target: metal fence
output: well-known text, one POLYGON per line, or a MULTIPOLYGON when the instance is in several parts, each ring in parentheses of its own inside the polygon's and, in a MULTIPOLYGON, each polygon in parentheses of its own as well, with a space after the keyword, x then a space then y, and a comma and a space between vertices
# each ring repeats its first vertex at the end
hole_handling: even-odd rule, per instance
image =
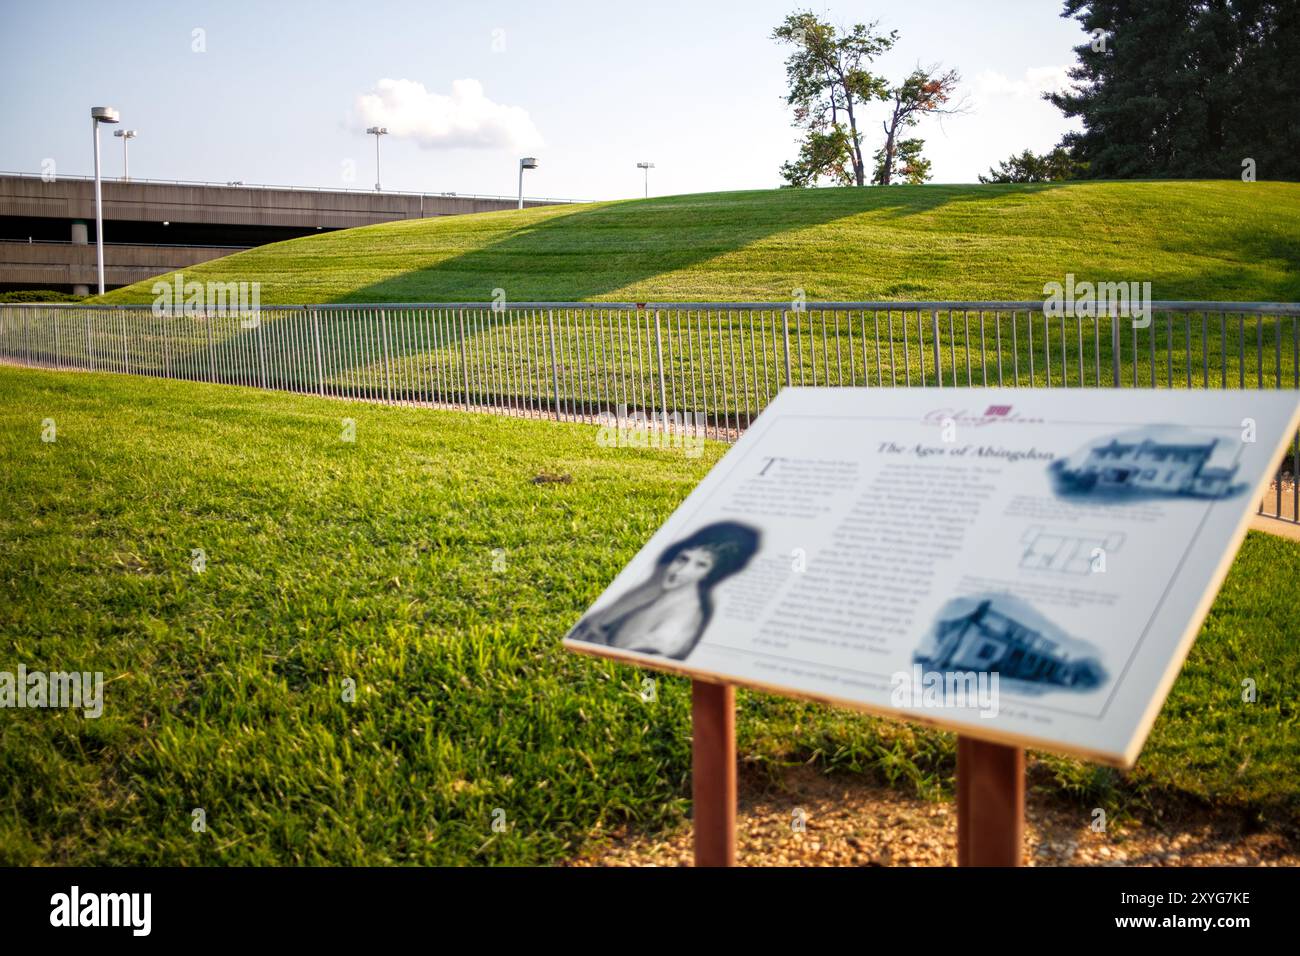
MULTIPOLYGON (((1231 388, 1300 389, 1300 305, 1271 303, 1153 302, 1148 323, 1106 315, 1048 315, 1040 302, 864 302, 854 303, 621 303, 484 303, 273 306, 249 316, 227 308, 158 315, 149 306, 0 305, 0 359, 48 368, 102 371, 248 386, 394 404, 441 406, 561 420, 642 424, 651 430, 687 429, 706 437, 733 441, 785 385, 1231 388)), ((1293 522, 1300 513, 1300 434, 1280 464, 1261 512, 1293 522)))

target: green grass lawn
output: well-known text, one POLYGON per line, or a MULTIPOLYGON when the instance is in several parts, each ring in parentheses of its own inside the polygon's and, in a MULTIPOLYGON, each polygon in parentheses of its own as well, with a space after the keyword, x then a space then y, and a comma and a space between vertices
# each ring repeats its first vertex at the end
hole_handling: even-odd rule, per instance
MULTIPOLYGON (((601 448, 592 427, 345 402, 200 384, 0 368, 0 669, 102 670, 108 680, 103 717, 28 709, 0 713, 0 863, 538 863, 570 855, 599 827, 624 823, 651 828, 681 821, 689 794, 689 693, 684 681, 660 677, 656 702, 643 702, 639 671, 562 653, 558 639, 725 449, 712 443, 698 460, 665 451, 601 448), (46 418, 57 423, 57 443, 40 441, 46 418), (342 418, 356 421, 356 442, 342 441, 342 418), (195 807, 206 811, 207 832, 191 830, 195 807), (190 569, 194 548, 207 552, 205 572, 190 569), (506 832, 491 828, 496 810, 505 811, 506 832), (342 700, 347 679, 357 684, 355 702, 342 700)), ((1032 781, 1079 801, 1081 826, 1092 808, 1203 800, 1295 824, 1300 821, 1295 687, 1300 668, 1299 545, 1252 533, 1238 558, 1134 773, 1123 775, 1052 757, 1036 763, 1032 781), (1256 704, 1241 703, 1240 684, 1248 676, 1260 687, 1256 704)), ((742 692, 738 717, 741 757, 758 768, 810 760, 829 772, 858 770, 936 797, 950 792, 954 741, 947 735, 810 704, 742 692)))
MULTIPOLYGON (((1042 299, 1044 282, 1063 281, 1067 271, 1091 281, 1150 281, 1155 299, 1293 301, 1300 297, 1300 183, 1156 181, 964 186, 937 185, 714 193, 416 220, 359 228, 264 246, 183 270, 187 279, 260 282, 263 304, 343 302, 487 302, 500 287, 509 301, 785 301, 802 288, 809 300, 1042 299)), ((152 279, 108 294, 103 301, 147 303, 153 300, 152 279)))

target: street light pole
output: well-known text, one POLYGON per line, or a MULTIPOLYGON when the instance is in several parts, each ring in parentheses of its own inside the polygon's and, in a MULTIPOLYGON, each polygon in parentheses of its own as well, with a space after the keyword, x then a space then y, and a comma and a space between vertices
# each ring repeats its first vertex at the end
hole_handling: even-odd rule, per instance
POLYGON ((103 225, 99 123, 116 124, 120 119, 118 111, 111 107, 95 107, 91 109, 94 151, 96 230, 98 294, 103 296, 105 289, 105 281, 103 247, 103 225))
POLYGON ((645 198, 648 198, 648 173, 649 169, 654 168, 655 164, 651 162, 638 162, 636 167, 643 169, 645 180, 645 198))
POLYGON ((124 173, 122 179, 123 182, 129 182, 129 170, 128 141, 138 135, 138 130, 118 130, 114 132, 114 136, 122 139, 123 143, 124 159, 124 173))
POLYGON ((539 167, 536 158, 532 157, 525 157, 520 159, 519 164, 519 180, 518 203, 518 209, 524 209, 523 196, 523 173, 525 169, 535 169, 539 167))
POLYGON ((366 129, 367 134, 374 135, 376 140, 376 180, 375 189, 378 193, 381 189, 380 154, 380 137, 388 133, 387 128, 375 126, 366 129))

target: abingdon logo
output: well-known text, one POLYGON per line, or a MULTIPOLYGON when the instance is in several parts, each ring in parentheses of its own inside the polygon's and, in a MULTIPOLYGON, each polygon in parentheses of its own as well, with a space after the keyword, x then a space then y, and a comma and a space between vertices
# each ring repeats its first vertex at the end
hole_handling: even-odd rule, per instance
POLYGON ((1000 676, 997 672, 979 671, 925 671, 920 664, 915 664, 910 671, 897 671, 891 677, 891 705, 899 709, 962 708, 978 709, 982 719, 995 718, 999 711, 1000 676))
POLYGON ((131 927, 134 936, 148 936, 151 931, 151 893, 82 893, 77 885, 73 885, 69 893, 56 893, 50 899, 51 907, 50 924, 55 927, 131 927))
POLYGON ((1043 311, 1046 317, 1089 317, 1105 315, 1117 317, 1133 317, 1133 328, 1145 328, 1150 325, 1152 313, 1152 295, 1151 282, 1075 282, 1074 273, 1067 273, 1065 284, 1053 281, 1046 283, 1043 288, 1044 296, 1043 311))
POLYGON ((1012 405, 989 405, 982 414, 972 412, 967 409, 949 408, 941 408, 928 412, 923 419, 923 424, 943 427, 949 423, 955 426, 965 426, 982 427, 995 424, 1012 424, 1016 425, 1035 424, 1043 424, 1045 420, 1038 417, 1025 415, 1014 411, 1012 405))
POLYGON ((25 665, 20 664, 16 673, 0 670, 0 708, 84 708, 84 717, 99 718, 103 711, 102 691, 104 680, 102 672, 57 672, 28 671, 25 665))
POLYGON ((193 317, 234 315, 239 317, 242 328, 256 328, 260 322, 260 282, 214 282, 184 281, 182 272, 176 272, 173 282, 159 281, 154 283, 151 290, 155 297, 151 307, 155 317, 186 316, 193 317))

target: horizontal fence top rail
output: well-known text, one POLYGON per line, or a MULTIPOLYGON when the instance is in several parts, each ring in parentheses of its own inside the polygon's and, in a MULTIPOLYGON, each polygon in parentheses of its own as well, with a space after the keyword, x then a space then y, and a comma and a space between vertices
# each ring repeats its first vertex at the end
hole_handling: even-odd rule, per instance
MULTIPOLYGON (((1044 300, 1020 301, 918 301, 807 302, 796 307, 790 302, 544 302, 406 302, 283 304, 268 303, 260 306, 266 310, 311 310, 316 311, 374 309, 471 309, 497 311, 524 309, 562 309, 645 311, 668 310, 761 311, 796 312, 833 311, 1044 311, 1044 300)), ((1240 312, 1260 314, 1300 315, 1300 303, 1161 300, 1149 303, 1152 310, 1167 312, 1240 312)), ((5 306, 25 308, 124 309, 149 308, 151 303, 116 304, 51 302, 47 303, 0 303, 5 306)), ((1074 311, 1068 317, 1111 317, 1115 310, 1096 308, 1090 312, 1074 311)), ((180 312, 184 303, 177 303, 172 309, 180 312)))

